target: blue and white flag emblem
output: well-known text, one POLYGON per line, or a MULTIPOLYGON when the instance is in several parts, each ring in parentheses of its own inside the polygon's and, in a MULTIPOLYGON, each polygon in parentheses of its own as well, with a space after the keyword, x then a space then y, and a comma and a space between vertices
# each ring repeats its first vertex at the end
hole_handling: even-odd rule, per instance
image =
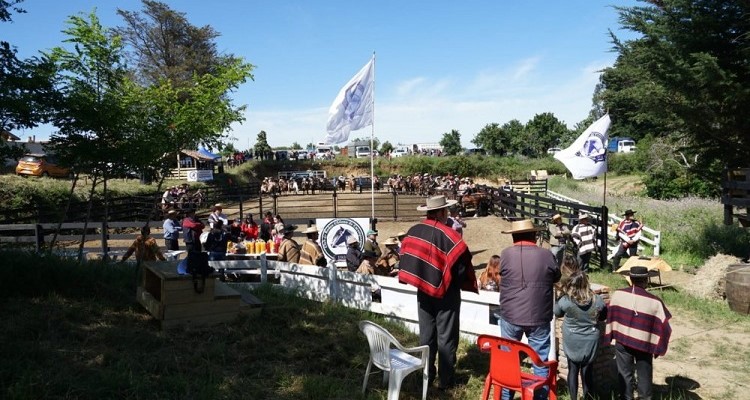
POLYGON ((611 121, 608 113, 595 122, 584 131, 574 142, 571 146, 555 154, 554 157, 563 163, 571 173, 574 179, 582 179, 599 176, 607 172, 606 143, 608 138, 607 134, 611 121))
POLYGON ((374 57, 372 58, 340 91, 329 109, 329 117, 327 125, 327 134, 323 141, 327 144, 335 144, 347 141, 351 131, 358 130, 373 124, 374 57))

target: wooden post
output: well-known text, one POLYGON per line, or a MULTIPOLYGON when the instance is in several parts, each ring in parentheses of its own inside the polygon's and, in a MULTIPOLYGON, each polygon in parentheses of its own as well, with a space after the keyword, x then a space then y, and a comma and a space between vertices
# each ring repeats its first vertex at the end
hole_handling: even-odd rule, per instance
POLYGON ((607 206, 602 206, 601 211, 600 222, 599 227, 602 233, 600 236, 600 268, 604 271, 607 266, 608 237, 607 234, 608 209, 607 206))
POLYGON ((266 253, 262 253, 260 256, 261 278, 261 283, 267 283, 268 262, 266 253))
POLYGON ((108 225, 106 221, 101 222, 101 240, 100 238, 102 249, 103 258, 105 261, 109 258, 108 255, 108 251, 109 249, 107 240, 109 236, 108 231, 108 225))
POLYGON ((398 207, 397 194, 395 190, 392 190, 393 202, 393 216, 395 222, 398 218, 398 207))
POLYGON ((44 232, 43 228, 41 224, 36 224, 35 227, 35 248, 37 253, 41 252, 44 246, 44 232))
POLYGON ((333 218, 337 218, 338 210, 337 192, 337 188, 335 184, 332 196, 333 206, 333 218))

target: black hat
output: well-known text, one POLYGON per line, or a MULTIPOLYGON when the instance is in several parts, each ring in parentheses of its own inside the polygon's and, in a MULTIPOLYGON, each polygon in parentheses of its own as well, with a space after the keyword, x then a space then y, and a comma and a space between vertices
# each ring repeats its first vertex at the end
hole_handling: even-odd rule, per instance
POLYGON ((632 210, 633 209, 629 209, 627 210, 622 214, 625 216, 629 215, 633 215, 637 212, 632 210))
POLYGON ((284 226, 283 233, 285 234, 294 232, 297 228, 297 226, 295 225, 288 224, 284 226))
POLYGON ((629 276, 631 279, 636 278, 634 279, 643 278, 648 278, 649 274, 648 272, 648 268, 644 266, 632 266, 629 271, 624 272, 624 275, 629 276))

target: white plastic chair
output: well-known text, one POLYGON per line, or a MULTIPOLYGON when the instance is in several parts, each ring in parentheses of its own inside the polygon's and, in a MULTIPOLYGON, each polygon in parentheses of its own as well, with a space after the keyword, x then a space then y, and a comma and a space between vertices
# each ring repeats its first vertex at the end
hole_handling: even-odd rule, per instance
POLYGON ((365 393, 372 365, 384 371, 383 383, 388 379, 388 400, 398 400, 402 381, 406 376, 415 371, 422 370, 423 378, 423 385, 422 400, 426 399, 429 375, 428 365, 429 349, 427 345, 410 348, 405 348, 384 328, 370 321, 359 321, 359 328, 366 335, 370 349, 370 357, 363 383, 362 393, 365 393), (416 353, 418 357, 414 356, 408 353, 416 353))

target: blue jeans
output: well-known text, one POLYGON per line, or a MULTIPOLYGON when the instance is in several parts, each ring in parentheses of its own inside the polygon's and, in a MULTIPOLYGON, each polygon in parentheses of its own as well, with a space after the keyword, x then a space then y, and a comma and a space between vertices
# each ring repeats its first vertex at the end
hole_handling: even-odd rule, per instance
MULTIPOLYGON (((550 349, 550 336, 551 330, 549 322, 539 326, 520 326, 512 324, 500 318, 498 324, 501 330, 501 337, 509 338, 520 341, 525 333, 530 346, 539 356, 543 361, 547 361, 550 349)), ((548 398, 548 389, 546 386, 542 389, 535 391, 534 396, 534 400, 542 400, 548 398)), ((546 376, 549 368, 533 366, 533 373, 538 376, 546 376)), ((508 400, 513 398, 514 392, 503 388, 502 393, 502 400, 508 400)))

